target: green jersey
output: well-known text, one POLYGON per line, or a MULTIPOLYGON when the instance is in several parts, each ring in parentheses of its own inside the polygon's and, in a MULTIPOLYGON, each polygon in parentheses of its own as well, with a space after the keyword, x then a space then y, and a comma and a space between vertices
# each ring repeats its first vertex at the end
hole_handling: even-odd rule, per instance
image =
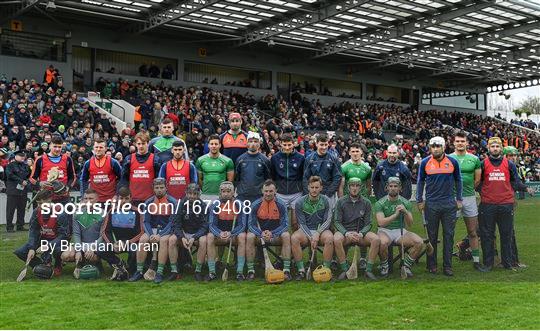
MULTIPOLYGON (((375 202, 374 209, 375 214, 382 212, 386 218, 394 214, 397 206, 402 204, 409 212, 412 210, 412 206, 410 202, 402 196, 398 196, 398 199, 394 201, 390 200, 388 195, 375 202)), ((404 216, 403 214, 400 214, 395 220, 388 224, 385 228, 391 230, 396 229, 400 229, 402 220, 403 220, 404 216)))
POLYGON ((457 160, 459 164, 462 178, 463 186, 463 197, 475 196, 474 176, 476 169, 481 169, 481 163, 478 157, 468 153, 464 155, 458 155, 455 153, 448 155, 457 160))
POLYGON ((195 166, 199 172, 202 172, 203 178, 202 194, 208 194, 215 195, 219 194, 219 187, 222 182, 227 180, 227 173, 234 170, 234 165, 232 160, 228 157, 221 154, 216 158, 211 157, 210 154, 205 154, 197 159, 195 166))
POLYGON ((352 160, 349 160, 341 166, 341 170, 344 177, 345 178, 344 195, 348 195, 348 183, 351 178, 359 178, 362 182, 362 188, 361 192, 363 197, 367 196, 368 189, 366 183, 367 180, 371 179, 372 171, 371 167, 367 163, 363 162, 356 164, 353 163, 352 160))

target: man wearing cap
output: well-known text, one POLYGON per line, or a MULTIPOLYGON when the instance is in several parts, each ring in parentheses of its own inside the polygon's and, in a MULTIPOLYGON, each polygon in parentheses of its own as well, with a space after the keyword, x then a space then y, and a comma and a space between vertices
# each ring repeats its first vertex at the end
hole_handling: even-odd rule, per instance
POLYGON ((27 199, 27 193, 29 192, 30 184, 29 186, 30 168, 25 162, 26 156, 24 151, 17 151, 15 154, 14 161, 8 164, 5 171, 6 179, 6 193, 7 197, 6 206, 6 228, 7 232, 13 232, 13 218, 16 210, 17 212, 17 231, 24 231, 25 215, 25 211, 27 199))
MULTIPOLYGON (((197 183, 193 182, 188 185, 185 196, 178 204, 179 208, 173 219, 173 228, 172 233, 169 238, 169 259, 171 264, 176 266, 178 259, 178 248, 190 255, 192 246, 198 247, 194 278, 198 281, 203 281, 202 270, 202 266, 205 260, 207 249, 207 244, 208 222, 207 205, 200 197, 200 189, 197 183)), ((173 280, 178 278, 177 273, 172 273, 168 280, 173 280)))
POLYGON ((222 153, 231 159, 235 165, 238 157, 247 151, 247 133, 241 130, 242 122, 242 118, 240 114, 236 112, 230 113, 228 122, 230 127, 228 131, 220 135, 220 141, 222 149, 222 153))
POLYGON ((399 177, 401 182, 402 190, 400 194, 407 199, 411 199, 412 193, 412 176, 410 171, 406 165, 399 160, 399 153, 398 148, 395 144, 391 144, 387 149, 387 159, 379 163, 374 170, 372 177, 372 183, 375 196, 378 201, 380 199, 386 195, 386 183, 389 177, 399 177))
MULTIPOLYGON (((283 201, 289 210, 294 210, 294 204, 297 199, 301 197, 303 192, 302 185, 305 159, 303 155, 296 151, 292 135, 288 133, 282 135, 280 142, 281 146, 281 151, 273 155, 270 160, 270 164, 271 176, 276 185, 277 191, 277 197, 283 201)), ((298 227, 297 225, 295 213, 291 212, 290 224, 295 231, 298 227)))
POLYGON ((338 200, 335 207, 333 217, 333 222, 335 231, 334 236, 334 249, 342 271, 338 278, 342 280, 346 279, 346 272, 349 267, 346 257, 345 247, 358 245, 359 246, 370 247, 370 249, 365 276, 369 280, 377 280, 372 271, 374 262, 379 252, 380 238, 373 232, 371 232, 371 202, 361 194, 362 182, 361 178, 351 177, 348 182, 347 194, 338 200))
MULTIPOLYGON (((481 164, 479 159, 474 155, 467 153, 468 142, 466 132, 460 131, 454 136, 454 144, 455 152, 449 155, 451 157, 457 160, 459 164, 463 183, 463 206, 461 212, 464 218, 473 259, 473 265, 476 270, 483 272, 484 270, 480 263, 479 239, 477 234, 478 222, 478 210, 476 200, 476 195, 475 188, 480 181, 481 171, 481 164)), ((458 210, 458 218, 460 212, 458 210)))
MULTIPOLYGON (((518 249, 517 247, 515 235, 515 228, 513 228, 512 239, 512 265, 517 268, 526 268, 527 266, 519 261, 518 249)), ((507 157, 509 161, 511 161, 516 165, 518 160, 519 150, 513 146, 508 146, 503 148, 503 155, 507 157)), ((525 196, 525 192, 527 192, 526 185, 520 186, 520 190, 516 191, 521 195, 525 196)), ((517 206, 517 200, 515 200, 514 207, 516 210, 517 206)), ((519 168, 518 170, 518 176, 519 174, 519 168)))
POLYGON ((249 132, 247 137, 248 139, 248 151, 242 154, 237 160, 235 164, 235 179, 238 199, 243 201, 248 200, 252 203, 262 196, 262 186, 265 181, 270 178, 270 160, 260 152, 261 138, 259 134, 255 132, 249 132))
POLYGON ((507 158, 502 155, 502 140, 498 137, 493 137, 488 140, 489 157, 482 161, 481 166, 482 172, 479 187, 481 198, 481 202, 479 208, 479 224, 484 266, 490 271, 494 264, 495 250, 494 246, 495 228, 498 225, 500 238, 501 256, 502 264, 505 269, 513 269, 512 246, 512 242, 514 215, 514 190, 518 191, 525 190, 532 194, 534 193, 532 188, 528 188, 520 181, 515 164, 507 158))
POLYGON ((131 197, 133 205, 136 206, 150 198, 153 194, 152 185, 154 178, 158 177, 158 174, 160 170, 161 163, 158 156, 148 151, 149 138, 148 134, 140 132, 134 138, 137 151, 126 156, 123 164, 120 185, 121 187, 128 186, 131 193, 131 197))
POLYGON ((399 177, 389 177, 386 186, 387 195, 375 203, 374 207, 374 211, 378 226, 378 234, 380 242, 381 276, 387 277, 389 272, 388 251, 388 247, 392 244, 401 245, 402 241, 404 248, 411 248, 403 259, 405 269, 407 277, 413 277, 411 269, 415 261, 421 253, 423 249, 423 241, 421 237, 405 228, 411 227, 413 222, 413 218, 411 202, 400 195, 401 187, 401 182, 399 177), (403 230, 403 236, 400 235, 403 230))
POLYGON ((190 183, 198 184, 198 179, 197 170, 194 164, 188 160, 184 159, 185 144, 181 141, 174 141, 171 149, 173 156, 173 158, 165 163, 163 163, 159 172, 159 177, 167 179, 166 180, 168 194, 178 200, 183 199, 186 195, 186 189, 190 183))
MULTIPOLYGON (((173 158, 171 150, 173 141, 184 141, 173 134, 174 128, 174 124, 171 119, 165 118, 160 125, 160 133, 161 135, 150 140, 148 148, 150 152, 158 156, 160 161, 163 163, 168 161, 173 158)), ((185 153, 185 159, 188 160, 189 156, 186 148, 185 153)), ((150 127, 144 127, 148 130, 150 127)))
POLYGON ((234 181, 234 164, 230 158, 220 153, 220 137, 215 133, 208 138, 208 144, 209 152, 206 154, 198 158, 195 164, 198 172, 198 176, 199 184, 202 188, 202 200, 216 200, 219 198, 220 190, 220 184, 224 181, 234 181))
POLYGON ((217 278, 216 273, 216 246, 223 246, 229 244, 230 240, 237 247, 236 252, 237 259, 236 268, 237 273, 236 280, 241 281, 246 280, 243 272, 246 258, 246 237, 245 228, 247 215, 241 210, 236 210, 234 196, 234 184, 229 181, 223 181, 219 187, 220 193, 218 203, 212 202, 212 208, 209 212, 209 232, 207 236, 207 249, 209 274, 206 280, 211 281, 217 278))
POLYGON ((452 263, 452 251, 454 240, 455 223, 457 210, 462 210, 462 199, 463 190, 462 181, 459 164, 457 160, 448 156, 444 153, 445 145, 445 139, 437 136, 430 139, 429 144, 431 155, 423 159, 419 166, 416 199, 420 212, 424 213, 429 239, 434 249, 433 255, 427 257, 427 268, 430 273, 437 274, 437 245, 439 224, 442 224, 443 232, 443 271, 446 276, 453 276, 452 263), (424 189, 425 191, 425 201, 424 198, 424 189))

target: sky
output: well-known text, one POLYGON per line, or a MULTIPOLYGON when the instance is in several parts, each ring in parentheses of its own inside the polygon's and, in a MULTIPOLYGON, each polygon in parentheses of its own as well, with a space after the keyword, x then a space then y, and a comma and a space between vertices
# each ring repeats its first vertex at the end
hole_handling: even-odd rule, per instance
MULTIPOLYGON (((497 92, 487 94, 488 102, 488 115, 491 116, 497 115, 496 114, 493 109, 495 105, 501 105, 505 107, 506 112, 501 114, 503 117, 514 118, 514 114, 510 112, 513 109, 519 107, 522 101, 529 97, 540 97, 540 86, 532 86, 523 88, 504 91, 505 94, 510 94, 511 98, 507 100, 497 92)), ((540 121, 540 116, 538 115, 534 116, 534 114, 531 119, 537 122, 540 121)))

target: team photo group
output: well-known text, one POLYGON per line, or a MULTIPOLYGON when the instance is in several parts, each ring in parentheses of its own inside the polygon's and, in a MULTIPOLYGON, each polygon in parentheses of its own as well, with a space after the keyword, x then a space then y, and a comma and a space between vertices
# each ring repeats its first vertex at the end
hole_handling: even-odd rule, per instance
MULTIPOLYGON (((402 279, 413 277, 413 271, 453 276, 452 263, 456 228, 466 227, 467 237, 459 243, 457 255, 461 258, 469 252, 473 268, 479 272, 488 272, 498 266, 511 270, 524 267, 519 261, 513 224, 515 192, 534 193, 520 179, 516 165, 517 150, 498 137, 490 137, 487 143, 488 156, 482 160, 468 152, 468 134, 456 130, 452 142, 437 135, 429 139, 429 155, 421 160, 415 181, 407 165, 401 161, 398 147, 392 143, 385 151, 386 157, 373 168, 366 162, 361 141, 348 145, 349 160, 341 163, 328 134, 315 134, 314 149, 301 155, 297 148, 299 141, 291 133, 282 133, 279 139, 279 151, 268 157, 264 150, 267 143, 260 132, 242 130, 243 120, 239 113, 231 112, 228 116, 229 129, 220 135, 212 134, 205 140, 205 155, 190 160, 185 142, 174 134, 174 123, 166 117, 159 125, 160 134, 153 139, 143 130, 134 136, 135 151, 120 162, 107 151, 106 141, 99 138, 93 140, 92 157, 85 162, 78 176, 75 171, 74 162, 65 152, 65 143, 61 135, 52 135, 47 152, 36 159, 28 181, 38 188, 33 194, 28 242, 14 252, 25 264, 17 280, 22 281, 30 268, 35 277, 46 279, 60 276, 67 264, 74 264, 73 276, 78 279, 97 279, 110 266, 112 273, 111 280, 135 282, 145 280, 157 283, 179 280, 192 267, 195 281, 227 280, 250 281, 260 278, 272 284, 295 280, 336 281, 356 279, 360 270, 364 278, 372 281, 387 278, 396 264, 402 279), (82 199, 69 210, 70 190, 77 182, 82 199), (417 233, 410 231, 413 224, 422 224, 424 231, 417 233), (422 216, 413 218, 413 201, 422 216), (425 272, 418 261, 426 255, 425 272), (442 262, 437 258, 438 247, 442 246, 442 262), (264 276, 255 270, 258 265, 264 268, 264 276)), ((23 152, 15 154, 15 161, 20 162, 25 157, 23 152)))

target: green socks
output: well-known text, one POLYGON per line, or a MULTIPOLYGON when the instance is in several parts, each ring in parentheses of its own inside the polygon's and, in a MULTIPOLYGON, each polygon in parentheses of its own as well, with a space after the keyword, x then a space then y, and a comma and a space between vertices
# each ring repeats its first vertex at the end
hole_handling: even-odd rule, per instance
POLYGON ((480 262, 480 256, 479 252, 480 253, 479 249, 473 249, 472 252, 473 262, 478 263, 480 262))
POLYGON ((144 263, 137 263, 137 271, 142 273, 144 267, 144 263))
POLYGON ((414 259, 411 258, 410 255, 407 254, 404 261, 404 265, 409 268, 411 268, 414 262, 414 259))
POLYGON ((247 262, 248 273, 251 272, 255 273, 253 272, 255 272, 254 267, 254 262, 247 262))
POLYGON ((323 261, 323 266, 329 268, 331 267, 331 261, 323 261))
MULTIPOLYGON (((202 264, 198 262, 196 262, 196 265, 195 272, 201 272, 202 270, 202 264)), ((214 265, 215 267, 215 262, 214 265)))
POLYGON ((298 271, 305 271, 304 264, 303 260, 299 260, 301 261, 297 261, 296 263, 298 271))
POLYGON ((284 265, 283 270, 284 271, 289 271, 290 273, 290 270, 291 260, 290 260, 286 259, 288 260, 283 260, 284 265))
POLYGON ((372 272, 373 265, 373 261, 369 261, 368 259, 366 270, 366 272, 372 272))
POLYGON ((347 271, 349 268, 348 262, 346 261, 342 262, 344 263, 340 263, 341 270, 343 271, 347 271))
POLYGON ((243 256, 238 256, 238 261, 237 269, 237 273, 243 273, 243 271, 245 263, 245 257, 243 256))
POLYGON ((163 274, 164 264, 158 264, 157 271, 158 274, 163 274))
POLYGON ((214 273, 215 274, 216 272, 215 261, 208 260, 208 265, 209 271, 210 273, 214 273))
POLYGON ((177 264, 175 263, 171 263, 171 272, 176 273, 177 273, 177 264))

